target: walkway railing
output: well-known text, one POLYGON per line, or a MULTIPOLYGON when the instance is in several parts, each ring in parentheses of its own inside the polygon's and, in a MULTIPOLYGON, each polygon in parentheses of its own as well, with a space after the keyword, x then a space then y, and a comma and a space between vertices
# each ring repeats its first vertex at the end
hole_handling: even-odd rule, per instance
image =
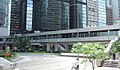
POLYGON ((118 37, 114 38, 116 39, 110 41, 106 49, 105 48, 105 52, 109 52, 113 46, 113 43, 118 40, 118 37))

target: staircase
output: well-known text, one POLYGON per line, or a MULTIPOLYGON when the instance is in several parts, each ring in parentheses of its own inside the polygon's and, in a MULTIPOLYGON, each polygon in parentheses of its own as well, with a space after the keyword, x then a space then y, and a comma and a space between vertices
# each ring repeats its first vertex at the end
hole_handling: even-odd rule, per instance
POLYGON ((114 42, 118 40, 118 37, 114 38, 116 39, 110 41, 110 42, 105 50, 105 53, 109 52, 111 50, 113 43, 114 42))
POLYGON ((58 46, 59 50, 64 51, 66 51, 66 49, 65 45, 60 44, 56 45, 58 46))
POLYGON ((118 66, 118 60, 108 60, 104 61, 104 62, 102 66, 105 67, 113 67, 117 68, 118 66))
MULTIPOLYGON (((118 59, 113 60, 112 57, 111 59, 104 61, 103 66, 106 67, 118 67, 118 59)), ((107 53, 112 49, 113 45, 114 42, 118 40, 118 37, 114 38, 116 39, 110 41, 106 49, 105 48, 105 53, 107 53)))

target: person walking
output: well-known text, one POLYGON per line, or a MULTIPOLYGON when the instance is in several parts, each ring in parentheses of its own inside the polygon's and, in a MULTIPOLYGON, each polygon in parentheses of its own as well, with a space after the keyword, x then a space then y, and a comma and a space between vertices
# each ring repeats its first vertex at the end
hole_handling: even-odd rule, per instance
POLYGON ((72 70, 79 70, 79 64, 77 60, 79 59, 76 59, 76 61, 73 65, 71 69, 72 70))
POLYGON ((113 54, 113 59, 114 61, 116 56, 114 52, 113 54))

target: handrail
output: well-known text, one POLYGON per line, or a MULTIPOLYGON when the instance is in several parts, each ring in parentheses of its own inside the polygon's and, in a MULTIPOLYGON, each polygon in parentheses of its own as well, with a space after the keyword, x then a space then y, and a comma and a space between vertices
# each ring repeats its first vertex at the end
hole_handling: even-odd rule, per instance
POLYGON ((116 39, 110 41, 106 49, 105 48, 105 53, 109 52, 113 46, 113 42, 117 41, 118 39, 118 37, 114 38, 116 39))

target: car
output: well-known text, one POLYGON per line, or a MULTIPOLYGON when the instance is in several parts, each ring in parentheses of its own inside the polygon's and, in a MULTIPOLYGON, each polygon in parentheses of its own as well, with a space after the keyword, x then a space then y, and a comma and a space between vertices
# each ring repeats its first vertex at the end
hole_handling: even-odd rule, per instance
POLYGON ((13 62, 11 62, 8 60, 2 57, 0 57, 0 70, 19 70, 17 69, 16 68, 17 63, 13 62))

